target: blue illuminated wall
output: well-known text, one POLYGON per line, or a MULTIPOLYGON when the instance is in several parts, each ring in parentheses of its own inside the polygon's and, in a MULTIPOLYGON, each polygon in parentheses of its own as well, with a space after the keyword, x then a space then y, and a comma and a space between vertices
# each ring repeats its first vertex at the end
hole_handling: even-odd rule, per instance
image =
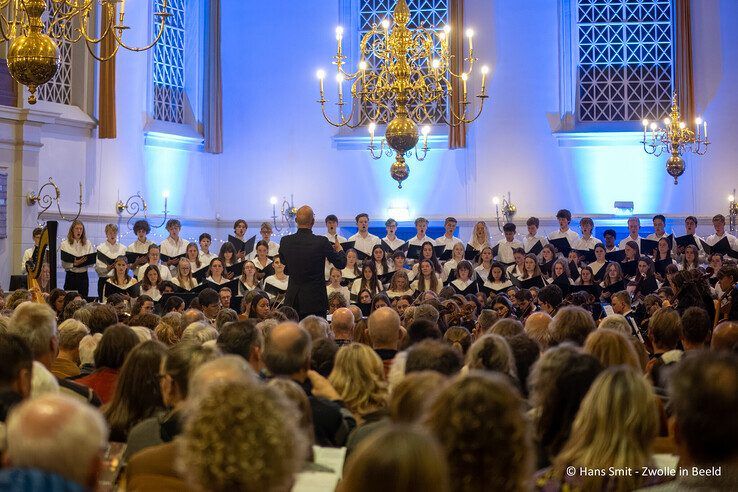
MULTIPOLYGON (((74 190, 80 180, 84 183, 86 212, 111 216, 118 192, 123 198, 139 191, 148 195, 152 209, 162 209, 161 191, 170 190, 169 208, 188 220, 223 220, 225 224, 240 216, 257 221, 271 216, 270 197, 295 195, 296 202, 312 204, 320 218, 332 212, 345 220, 364 210, 377 219, 389 215, 472 218, 493 216, 492 196, 510 191, 522 218, 532 215, 550 217, 563 206, 577 214, 613 214, 613 201, 634 201, 636 213, 694 214, 707 217, 726 208, 725 196, 738 184, 737 164, 738 92, 738 2, 731 0, 701 0, 692 12, 696 110, 709 122, 712 145, 706 157, 687 160, 687 171, 676 187, 664 170, 664 160, 646 156, 639 147, 640 134, 630 134, 604 142, 574 142, 557 139, 553 133, 560 123, 559 0, 465 0, 466 25, 476 30, 475 53, 490 66, 489 101, 481 118, 469 127, 467 150, 433 149, 425 162, 409 161, 411 175, 400 191, 389 177, 390 160, 372 161, 364 150, 337 150, 336 130, 323 121, 317 103, 316 68, 328 68, 335 49, 334 29, 338 21, 339 1, 291 1, 271 2, 223 1, 223 68, 224 154, 213 155, 186 148, 177 150, 144 146, 144 130, 149 107, 149 54, 121 52, 118 58, 118 140, 79 139, 57 134, 47 136, 41 154, 40 176, 54 176, 64 190, 74 190)), ((150 25, 148 13, 140 15, 132 9, 131 25, 150 25)), ((66 209, 74 209, 74 192, 63 197, 66 209)), ((132 32, 132 40, 144 45, 147 33, 132 32)))

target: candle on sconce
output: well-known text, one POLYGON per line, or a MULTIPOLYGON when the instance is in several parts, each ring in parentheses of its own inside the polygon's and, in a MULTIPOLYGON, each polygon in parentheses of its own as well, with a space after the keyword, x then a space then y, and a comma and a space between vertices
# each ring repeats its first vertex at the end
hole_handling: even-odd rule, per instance
POLYGON ((467 86, 468 74, 464 73, 462 73, 461 77, 463 85, 463 101, 466 102, 467 98, 467 86))
POLYGON ((321 69, 317 71, 317 76, 319 80, 319 84, 320 90, 321 100, 324 93, 324 85, 325 71, 321 69))
POLYGON ((370 146, 373 145, 376 127, 376 123, 372 122, 368 125, 368 131, 370 135, 370 146))
POLYGON ((336 79, 338 83, 338 88, 339 102, 342 101, 343 95, 343 83, 345 78, 343 74, 339 73, 338 75, 337 73, 336 79))
POLYGON ((647 119, 643 119, 642 121, 643 129, 643 141, 645 142, 646 140, 647 126, 648 128, 649 122, 647 119))
POLYGON ((707 123, 705 120, 703 123, 703 128, 704 138, 706 142, 708 137, 707 130, 707 123))
POLYGON ((657 126, 656 122, 652 122, 650 125, 651 132, 651 136, 652 142, 655 142, 656 136, 656 132, 657 126))
POLYGON ((428 146, 428 136, 432 128, 428 125, 424 125, 426 126, 423 126, 421 131, 423 136, 423 148, 427 148, 428 146))
POLYGON ((696 117, 695 122, 696 136, 698 140, 700 139, 702 132, 702 124, 703 122, 701 117, 696 117))
POLYGON ((473 50, 473 41, 474 31, 471 29, 467 29, 466 34, 467 37, 469 42, 469 52, 471 53, 473 50))
POLYGON ((481 68, 482 77, 481 88, 481 92, 484 96, 486 89, 486 78, 489 71, 489 69, 486 65, 481 68))
POLYGON ((337 45, 338 55, 339 57, 342 53, 342 38, 344 30, 340 25, 336 29, 336 35, 337 45))

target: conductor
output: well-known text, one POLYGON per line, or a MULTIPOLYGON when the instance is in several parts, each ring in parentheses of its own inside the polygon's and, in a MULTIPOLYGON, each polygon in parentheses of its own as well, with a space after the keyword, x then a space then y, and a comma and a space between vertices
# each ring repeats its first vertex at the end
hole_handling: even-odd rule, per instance
POLYGON ((312 228, 315 222, 313 210, 308 206, 302 206, 297 210, 296 221, 299 230, 294 234, 286 236, 280 241, 280 259, 286 267, 286 272, 289 276, 288 286, 285 298, 285 304, 291 306, 298 312, 301 319, 310 315, 325 317, 328 309, 328 303, 324 272, 326 259, 339 269, 343 269, 346 265, 346 255, 337 239, 333 244, 324 236, 313 235, 312 228))

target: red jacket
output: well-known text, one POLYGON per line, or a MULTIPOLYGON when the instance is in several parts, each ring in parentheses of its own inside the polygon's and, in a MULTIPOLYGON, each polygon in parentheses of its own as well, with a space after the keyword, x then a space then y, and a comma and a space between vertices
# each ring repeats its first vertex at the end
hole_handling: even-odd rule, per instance
POLYGON ((116 386, 119 373, 119 369, 104 368, 99 369, 87 376, 74 380, 74 382, 84 385, 92 389, 99 397, 103 404, 107 403, 112 399, 116 386))

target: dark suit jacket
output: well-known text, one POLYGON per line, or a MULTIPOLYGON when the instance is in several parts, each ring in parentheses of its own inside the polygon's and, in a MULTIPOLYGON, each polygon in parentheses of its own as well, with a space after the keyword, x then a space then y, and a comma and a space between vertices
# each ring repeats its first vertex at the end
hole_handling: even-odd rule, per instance
POLYGON ((329 261, 338 268, 343 269, 346 264, 346 256, 344 251, 336 252, 327 237, 314 235, 310 229, 300 228, 295 234, 289 235, 281 239, 279 252, 281 261, 286 267, 286 273, 290 276, 284 304, 291 306, 300 314, 301 318, 307 315, 314 314, 325 316, 328 309, 328 304, 325 277, 325 260, 329 261))

